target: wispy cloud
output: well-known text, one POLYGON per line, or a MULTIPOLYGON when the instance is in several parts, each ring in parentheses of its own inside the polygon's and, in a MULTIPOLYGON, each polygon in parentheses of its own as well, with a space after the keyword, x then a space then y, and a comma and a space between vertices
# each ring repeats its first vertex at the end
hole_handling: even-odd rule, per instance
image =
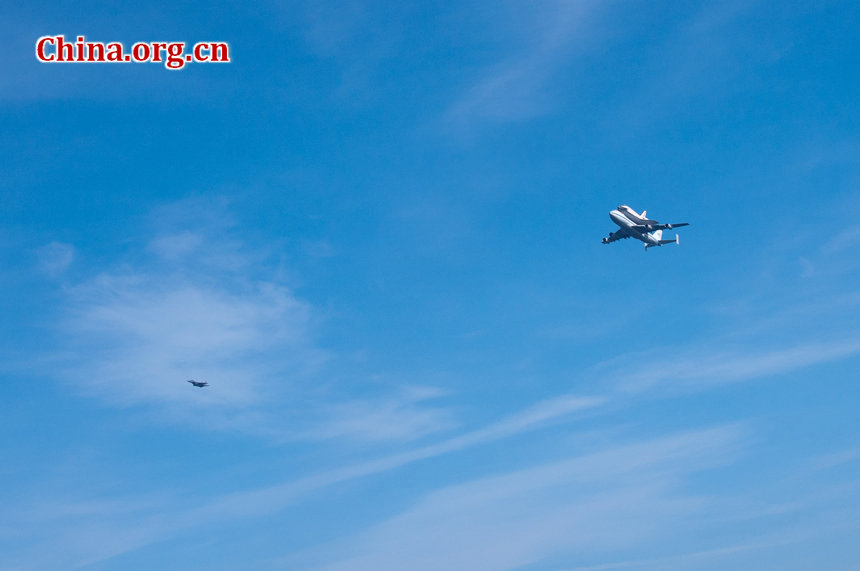
POLYGON ((854 448, 821 455, 811 460, 810 465, 811 469, 816 470, 829 470, 853 462, 860 460, 860 448, 854 448))
POLYGON ((184 522, 189 527, 217 519, 254 516, 276 512, 299 500, 310 491, 321 489, 335 484, 396 469, 412 463, 486 444, 542 428, 550 424, 574 418, 576 414, 598 407, 604 403, 604 399, 592 397, 563 396, 538 403, 481 428, 431 444, 383 457, 379 459, 351 465, 276 485, 227 495, 187 513, 184 522))
POLYGON ((727 547, 704 550, 658 558, 618 561, 593 565, 573 567, 570 571, 605 571, 617 569, 634 569, 638 568, 661 569, 686 569, 688 565, 716 560, 747 551, 784 545, 792 541, 784 539, 785 540, 763 542, 743 543, 727 547))
MULTIPOLYGON (((37 502, 28 505, 21 502, 15 511, 33 514, 26 520, 17 520, 22 534, 35 527, 54 530, 51 536, 52 551, 15 550, 15 556, 29 566, 51 568, 59 561, 70 561, 82 565, 104 560, 186 532, 276 513, 306 499, 310 493, 344 482, 393 470, 408 464, 486 444, 568 420, 603 403, 603 399, 567 396, 539 403, 481 428, 429 445, 270 486, 235 492, 211 498, 201 504, 193 505, 176 493, 154 494, 110 500, 66 499, 54 502, 40 496, 37 502)), ((15 561, 10 555, 4 562, 15 561)), ((415 390, 419 396, 427 391, 415 390)))
POLYGON ((506 56, 483 72, 448 109, 445 115, 445 122, 458 129, 468 129, 480 122, 502 122, 526 119, 545 113, 552 97, 548 91, 549 80, 568 59, 576 47, 582 45, 590 33, 586 26, 589 19, 600 6, 593 2, 548 2, 529 6, 527 15, 515 9, 516 17, 525 18, 527 23, 519 25, 515 28, 528 34, 523 46, 517 51, 506 56))
MULTIPOLYGON (((400 513, 350 537, 283 559, 284 563, 324 569, 368 568, 385 569, 405 566, 411 569, 458 568, 481 569, 512 569, 532 565, 550 568, 573 566, 578 569, 650 568, 687 569, 694 566, 753 567, 758 556, 750 552, 767 553, 830 535, 856 533, 857 484, 808 478, 758 484, 746 481, 744 463, 755 442, 748 424, 732 424, 633 442, 612 442, 600 451, 447 486, 428 493, 400 513), (708 469, 721 469, 720 475, 732 481, 731 489, 712 487, 706 496, 697 483, 708 469), (626 553, 637 553, 636 559, 619 559, 626 553), (812 510, 820 516, 797 519, 812 510), (792 498, 792 505, 784 507, 785 498, 792 498), (774 484, 782 489, 773 494, 774 484)), ((832 456, 837 464, 856 460, 855 450, 832 456)))
POLYGON ((840 252, 860 244, 860 225, 855 225, 846 228, 830 239, 821 247, 822 251, 828 254, 832 254, 840 252))
POLYGON ((317 426, 304 436, 309 439, 322 440, 337 438, 366 442, 408 441, 457 426, 451 411, 445 408, 425 406, 423 403, 438 395, 438 391, 405 390, 397 394, 375 399, 357 399, 326 405, 321 412, 322 418, 317 426))
POLYGON ((754 7, 755 3, 734 1, 706 5, 684 19, 665 39, 662 46, 651 54, 643 53, 642 81, 625 90, 623 99, 607 118, 614 134, 635 132, 643 126, 662 123, 670 116, 675 117, 689 106, 699 105, 701 101, 725 96, 744 83, 736 80, 744 72, 747 66, 769 62, 780 57, 779 53, 782 48, 769 45, 766 37, 756 38, 755 42, 736 32, 735 27, 754 7))
POLYGON ((860 354, 860 339, 843 339, 835 341, 798 344, 776 348, 755 350, 745 347, 732 350, 725 348, 725 342, 692 349, 674 348, 646 354, 631 354, 617 357, 594 368, 623 392, 634 393, 656 388, 661 390, 701 388, 727 383, 768 377, 823 363, 844 359, 860 354))
POLYGON ((683 492, 686 479, 696 472, 730 462, 744 445, 740 426, 729 426, 685 433, 629 445, 439 489, 426 495, 404 512, 348 540, 327 546, 308 560, 324 569, 440 569, 445 568, 508 569, 541 562, 549 557, 576 554, 579 558, 646 543, 656 538, 677 533, 684 524, 712 500, 683 492))
POLYGON ((76 251, 73 245, 54 241, 39 249, 38 254, 39 268, 46 274, 51 277, 57 277, 66 271, 71 265, 75 259, 76 251))
POLYGON ((137 522, 153 518, 154 510, 160 510, 177 501, 176 497, 139 495, 127 498, 102 499, 88 498, 75 501, 67 499, 52 500, 42 497, 30 504, 16 503, 9 506, 4 516, 0 516, 0 527, 4 531, 0 543, 3 547, 4 556, 1 561, 4 568, 49 569, 62 568, 77 568, 118 555, 154 540, 159 536, 155 528, 144 525, 130 525, 130 522, 137 522), (10 545, 2 545, 8 539, 10 545))
MULTIPOLYGON (((442 521, 462 521, 451 532, 506 539, 498 560, 487 560, 487 568, 507 568, 512 561, 522 564, 577 550, 593 555, 612 544, 609 531, 630 522, 621 541, 640 546, 653 533, 674 529, 703 506, 704 499, 684 496, 680 482, 696 471, 728 461, 741 441, 737 425, 629 445, 608 442, 606 451, 506 475, 480 480, 431 493, 414 508, 347 541, 338 543, 330 555, 320 559, 318 554, 290 556, 290 562, 332 563, 332 568, 385 565, 385 552, 392 545, 400 545, 398 560, 431 565, 478 565, 481 542, 464 543, 446 535, 442 521), (457 548, 445 551, 451 559, 441 560, 439 545, 414 538, 435 536, 457 548), (647 518, 656 511, 664 518, 662 528, 647 518), (510 513, 495 506, 518 506, 526 512, 510 513), (460 512, 464 505, 476 508, 460 512)), ((120 515, 123 525, 116 529, 87 528, 92 535, 119 533, 111 550, 93 547, 84 557, 96 561, 194 529, 276 513, 306 499, 310 493, 344 482, 394 470, 409 464, 491 443, 600 411, 606 404, 630 402, 572 395, 560 395, 546 399, 488 425, 428 445, 269 486, 221 495, 196 506, 160 502, 136 514, 132 522, 120 515)), ((712 383, 760 377, 856 353, 860 343, 847 342, 840 345, 812 345, 762 353, 748 352, 743 358, 691 353, 673 364, 667 361, 637 362, 638 376, 626 379, 628 389, 638 392, 659 383, 690 382, 700 387, 712 383)), ((364 439, 391 438, 391 434, 378 433, 378 422, 386 422, 384 413, 374 413, 364 420, 344 421, 359 433, 367 427, 364 439)), ((439 417, 418 415, 423 420, 394 438, 410 438, 425 434, 424 420, 428 427, 443 426, 447 419, 442 410, 439 417)), ((391 412, 440 395, 434 389, 417 390, 391 405, 391 412)), ((338 436, 338 424, 319 431, 317 437, 338 436)), ((363 405, 343 408, 361 418, 365 412, 363 405)))
MULTIPOLYGON (((438 389, 412 385, 406 378, 394 388, 382 388, 369 379, 331 373, 338 356, 317 342, 323 313, 301 298, 290 285, 291 275, 269 242, 258 248, 242 238, 247 234, 234 216, 228 199, 190 199, 158 207, 133 233, 121 257, 76 282, 64 281, 61 312, 57 319, 58 348, 44 363, 70 387, 111 407, 131 408, 155 421, 192 425, 199 429, 240 431, 282 444, 339 440, 355 445, 399 445, 457 427, 458 420, 438 389), (206 380, 210 386, 199 390, 184 382, 188 379, 206 380)), ((40 253, 47 266, 59 272, 76 250, 70 245, 52 244, 40 253)))
MULTIPOLYGON (((320 313, 294 292, 278 258, 243 241, 227 201, 189 199, 157 209, 150 228, 127 245, 124 257, 80 282, 66 287, 63 313, 59 320, 60 350, 51 361, 59 377, 89 396, 112 406, 141 408, 162 420, 192 424, 200 428, 240 430, 280 441, 346 439, 355 442, 409 441, 456 425, 451 412, 430 402, 433 388, 374 392, 374 396, 358 396, 325 375, 324 366, 333 355, 315 342, 320 313), (195 391, 185 379, 207 380, 211 387, 195 391)), ((44 251, 45 263, 57 271, 71 255, 72 247, 54 244, 44 251)), ((354 389, 363 379, 348 379, 354 389)))
POLYGON ((73 306, 62 330, 73 339, 68 345, 84 360, 72 359, 70 370, 74 379, 89 392, 118 404, 164 404, 192 399, 199 406, 219 405, 235 407, 258 401, 266 387, 263 381, 279 371, 263 369, 253 363, 253 356, 278 350, 298 370, 307 367, 305 350, 308 341, 309 308, 283 286, 265 281, 255 282, 236 289, 146 271, 103 275, 73 291, 73 306), (188 377, 208 380, 218 390, 196 391, 191 398, 182 382, 188 377))
POLYGON ((199 234, 186 230, 173 233, 157 235, 150 243, 148 247, 159 256, 167 260, 174 261, 185 259, 190 255, 199 254, 201 247, 205 245, 204 237, 199 234))
MULTIPOLYGON (((395 5, 382 5, 372 2, 358 1, 345 4, 328 0, 318 0, 311 2, 296 2, 288 4, 273 2, 270 8, 276 26, 281 29, 290 29, 300 38, 309 55, 320 60, 321 68, 334 71, 332 88, 324 94, 336 100, 340 109, 377 103, 382 92, 379 80, 389 74, 385 64, 399 55, 408 24, 403 19, 410 9, 395 5)), ((324 92, 314 91, 315 97, 321 96, 324 92)), ((312 82, 319 80, 317 75, 312 82)))
POLYGON ((262 263, 253 271, 239 271, 260 260, 261 254, 251 253, 230 231, 231 223, 225 204, 212 200, 208 206, 190 199, 158 210, 153 237, 129 244, 124 259, 66 290, 67 304, 60 325, 65 361, 62 376, 90 395, 119 406, 147 405, 173 416, 186 413, 187 419, 220 425, 286 391, 285 370, 292 371, 291 379, 313 368, 325 356, 312 342, 312 309, 262 263), (214 390, 189 391, 185 380, 191 377, 208 381, 214 390), (189 218, 196 220, 194 230, 179 230, 189 218), (261 356, 269 356, 264 367, 261 356))

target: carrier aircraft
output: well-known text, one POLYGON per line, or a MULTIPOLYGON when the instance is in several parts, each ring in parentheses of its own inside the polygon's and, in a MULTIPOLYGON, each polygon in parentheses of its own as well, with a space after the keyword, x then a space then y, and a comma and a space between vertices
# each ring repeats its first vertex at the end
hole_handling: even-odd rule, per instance
POLYGON ((661 224, 656 220, 649 219, 645 210, 640 215, 628 206, 622 205, 611 211, 609 215, 613 222, 620 227, 617 231, 610 233, 608 237, 602 239, 603 244, 607 244, 618 240, 632 237, 644 242, 646 251, 651 247, 672 243, 679 244, 679 238, 676 233, 675 239, 662 239, 663 230, 676 228, 689 225, 688 223, 681 223, 661 224))

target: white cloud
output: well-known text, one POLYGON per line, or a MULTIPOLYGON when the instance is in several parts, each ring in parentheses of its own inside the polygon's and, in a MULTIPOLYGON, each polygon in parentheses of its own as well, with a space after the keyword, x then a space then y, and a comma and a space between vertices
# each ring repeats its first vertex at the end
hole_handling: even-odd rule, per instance
POLYGON ((477 121, 514 121, 530 118, 544 113, 548 104, 547 84, 550 78, 569 57, 575 46, 582 43, 587 34, 586 22, 600 4, 591 2, 547 2, 520 6, 528 13, 515 10, 516 16, 526 19, 515 27, 519 30, 529 30, 525 47, 488 69, 470 85, 462 96, 448 108, 445 118, 448 123, 467 128, 477 121))
POLYGON ((822 252, 829 254, 837 253, 856 246, 860 241, 860 225, 853 225, 841 231, 835 236, 826 242, 821 248, 822 252))
POLYGON ((322 412, 326 420, 321 421, 307 437, 315 439, 343 438, 367 442, 396 440, 403 441, 411 440, 454 427, 456 423, 449 410, 442 408, 432 408, 419 404, 428 397, 420 391, 412 394, 408 391, 403 394, 368 400, 355 400, 328 405, 322 412))
MULTIPOLYGON (((60 347, 51 361, 60 377, 84 393, 111 406, 138 407, 153 420, 188 423, 204 429, 237 430, 285 443, 293 441, 342 439, 357 443, 404 443, 457 425, 451 411, 428 401, 439 394, 431 387, 402 387, 392 391, 374 391, 374 396, 356 397, 369 381, 358 377, 336 382, 326 376, 325 366, 334 356, 316 344, 316 333, 320 319, 310 304, 298 297, 285 280, 277 256, 250 246, 241 239, 241 227, 231 216, 228 201, 191 199, 158 208, 151 220, 150 231, 128 245, 121 262, 109 267, 99 274, 64 290, 66 304, 59 319, 60 347), (211 386, 197 390, 184 381, 189 379, 206 380, 211 386)), ((52 245, 52 251, 65 252, 59 245, 52 245)))
POLYGON ((310 492, 343 482, 392 470, 416 462, 493 442, 548 426, 553 423, 557 423, 604 404, 604 399, 593 397, 579 397, 571 395, 564 395, 535 404, 484 427, 431 444, 366 462, 351 465, 276 485, 238 492, 224 496, 185 514, 181 522, 177 521, 179 527, 193 527, 203 522, 261 515, 276 512, 299 500, 310 492))
POLYGON ((169 260, 179 260, 198 252, 204 241, 201 235, 188 231, 182 231, 182 232, 160 235, 150 242, 150 248, 159 256, 169 260))
POLYGON ((90 392, 114 402, 126 404, 186 402, 191 398, 196 405, 242 406, 259 399, 263 379, 280 371, 259 366, 253 357, 276 351, 294 358, 286 360, 295 370, 307 367, 301 352, 308 342, 309 308, 286 288, 269 282, 257 282, 240 289, 193 281, 162 274, 140 273, 122 275, 105 274, 77 289, 70 313, 62 328, 79 356, 73 377, 90 392), (213 390, 188 392, 187 378, 205 379, 213 385, 213 390))
POLYGON ((755 3, 734 0, 729 2, 707 3, 678 25, 673 25, 659 49, 642 53, 641 72, 634 77, 638 83, 625 84, 623 90, 624 97, 605 119, 614 136, 628 137, 656 124, 663 125, 669 116, 674 118, 716 98, 722 98, 738 90, 745 83, 738 78, 753 65, 769 65, 783 48, 769 45, 771 41, 765 34, 753 41, 736 32, 736 28, 754 7, 755 3))
MULTIPOLYGON (((40 492, 37 500, 29 504, 21 503, 8 513, 30 514, 25 518, 14 517, 21 532, 30 533, 37 527, 42 534, 47 528, 51 530, 51 549, 19 550, 3 559, 4 564, 20 559, 26 567, 54 568, 61 562, 77 562, 82 565, 101 561, 187 531, 276 513, 307 498, 310 493, 339 483, 388 471, 414 462, 481 445, 543 427, 602 404, 601 399, 566 396, 539 403, 482 428, 433 444, 374 460, 348 466, 271 486, 234 492, 212 498, 194 507, 176 493, 148 494, 131 498, 107 499, 49 500, 40 492)), ((440 396, 437 390, 424 387, 414 387, 405 391, 406 398, 419 399, 440 396)), ((0 517, 0 528, 5 524, 0 517)))
POLYGON ((601 554, 671 536, 710 502, 682 491, 688 477, 699 471, 724 464, 736 457, 743 433, 737 425, 666 437, 443 488, 427 495, 406 511, 346 541, 326 546, 314 555, 304 554, 325 569, 509 569, 536 563, 556 555, 577 556, 601 554))
POLYGON ((39 249, 38 254, 39 265, 41 270, 50 277, 57 277, 65 272, 71 265, 74 261, 76 255, 76 251, 73 245, 54 241, 39 249))
MULTIPOLYGON (((142 237, 126 246, 122 261, 65 290, 65 305, 57 324, 60 336, 58 375, 86 394, 113 406, 142 407, 159 418, 215 429, 234 429, 280 437, 289 429, 268 411, 279 404, 289 406, 289 396, 326 360, 326 353, 314 343, 314 315, 310 305, 299 298, 266 261, 266 253, 252 250, 238 238, 225 201, 189 199, 157 210, 152 237, 142 237), (207 380, 211 386, 202 390, 191 387, 185 379, 207 380), (190 219, 195 221, 193 230, 184 229, 190 219)), ((53 258, 68 259, 67 248, 52 246, 53 258)))
POLYGON ((860 354, 860 339, 851 338, 824 342, 816 342, 755 351, 746 348, 726 349, 728 343, 724 340, 713 340, 708 346, 689 349, 667 348, 645 354, 628 354, 617 357, 594 367, 593 371, 624 392, 635 393, 654 388, 673 389, 701 387, 768 377, 823 363, 841 360, 860 354))
POLYGON ((854 448, 821 455, 810 460, 810 468, 813 470, 830 470, 834 468, 843 466, 843 465, 860 460, 860 448, 854 448))
POLYGON ((302 30, 304 39, 312 52, 322 57, 342 56, 346 54, 350 54, 357 37, 367 33, 369 13, 368 7, 359 2, 354 2, 346 4, 319 1, 309 3, 304 13, 302 30))
POLYGON ((312 258, 316 258, 318 259, 331 257, 337 254, 333 246, 327 240, 317 240, 315 241, 305 241, 303 244, 303 249, 306 254, 312 258))

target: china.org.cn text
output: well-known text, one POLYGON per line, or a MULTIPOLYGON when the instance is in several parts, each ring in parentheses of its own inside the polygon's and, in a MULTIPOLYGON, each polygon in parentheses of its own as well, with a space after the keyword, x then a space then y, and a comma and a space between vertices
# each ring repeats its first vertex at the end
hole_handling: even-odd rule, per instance
POLYGON ((197 42, 186 52, 186 42, 138 42, 132 45, 130 50, 126 51, 122 42, 95 42, 87 40, 80 34, 73 43, 61 35, 39 37, 35 46, 36 59, 45 63, 163 63, 166 68, 172 70, 182 69, 188 63, 230 63, 229 43, 224 42, 197 42))

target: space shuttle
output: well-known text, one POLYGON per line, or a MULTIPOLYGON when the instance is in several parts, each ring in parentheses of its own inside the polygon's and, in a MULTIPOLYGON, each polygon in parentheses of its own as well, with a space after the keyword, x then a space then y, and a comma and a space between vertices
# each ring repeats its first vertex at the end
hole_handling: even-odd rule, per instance
POLYGON ((647 218, 645 209, 641 214, 636 213, 636 211, 625 205, 621 205, 616 209, 619 211, 632 222, 641 225, 647 225, 658 224, 657 220, 652 220, 647 218))

